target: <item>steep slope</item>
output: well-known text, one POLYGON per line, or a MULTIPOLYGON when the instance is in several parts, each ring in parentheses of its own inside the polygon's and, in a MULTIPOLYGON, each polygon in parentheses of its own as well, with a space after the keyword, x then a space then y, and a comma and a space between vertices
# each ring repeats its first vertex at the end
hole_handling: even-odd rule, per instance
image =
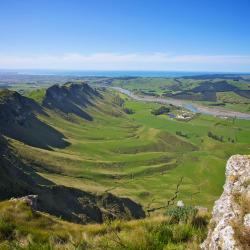
POLYGON ((70 113, 90 121, 94 118, 83 109, 89 106, 93 106, 96 98, 101 98, 101 95, 95 90, 90 87, 86 84, 72 84, 68 83, 61 86, 55 85, 47 89, 44 98, 43 96, 42 106, 33 100, 23 96, 16 92, 8 90, 2 90, 0 93, 0 133, 9 137, 15 139, 31 146, 45 149, 58 148, 64 148, 70 145, 66 140, 65 136, 57 130, 39 119, 37 115, 49 116, 48 115, 45 110, 45 108, 64 113, 66 115, 70 113))
POLYGON ((64 135, 45 123, 38 119, 36 115, 39 114, 46 115, 42 107, 38 105, 35 101, 25 97, 16 92, 7 90, 0 91, 0 133, 9 137, 20 141, 24 143, 32 146, 46 149, 50 149, 52 147, 62 148, 70 144, 65 141, 64 135))
MULTIPOLYGON (((67 84, 62 86, 54 86, 46 90, 38 91, 34 90, 33 102, 39 98, 38 105, 42 112, 31 109, 35 118, 61 134, 69 145, 65 147, 55 147, 47 143, 46 132, 40 135, 48 147, 46 148, 24 143, 22 141, 10 139, 10 143, 24 162, 26 167, 25 171, 31 173, 34 181, 42 185, 62 185, 93 193, 100 193, 107 190, 118 196, 129 197, 146 206, 154 199, 157 204, 164 204, 166 199, 172 196, 180 176, 184 176, 184 186, 181 198, 185 202, 190 201, 190 197, 193 193, 197 193, 192 200, 193 205, 199 202, 200 205, 210 207, 221 192, 221 186, 224 181, 224 163, 228 156, 240 152, 246 152, 248 145, 247 136, 249 132, 248 124, 241 121, 223 121, 203 116, 197 116, 192 121, 186 122, 176 121, 165 116, 154 116, 151 112, 159 104, 148 104, 131 100, 124 96, 120 95, 124 102, 122 107, 116 102, 117 92, 101 88, 95 90, 84 84, 67 84), (224 137, 225 142, 216 141, 207 137, 209 131, 224 137), (75 108, 71 109, 72 105, 92 117, 92 121, 79 116, 75 108), (133 114, 125 114, 122 108, 129 108, 133 110, 133 114), (187 137, 176 136, 176 131, 182 131, 187 137), (233 135, 234 143, 226 142, 233 135), (43 179, 34 173, 38 173, 46 179, 43 179), (48 179, 53 183, 48 183, 48 179)), ((39 135, 39 130, 31 126, 27 128, 27 138, 30 134, 39 135)), ((56 139, 51 136, 47 141, 56 139)))
POLYGON ((9 146, 8 142, 4 137, 17 140, 27 145, 41 149, 51 150, 53 148, 63 148, 69 145, 63 134, 40 119, 39 116, 48 117, 48 109, 54 109, 59 110, 64 113, 74 113, 81 117, 84 111, 83 107, 90 105, 95 105, 91 102, 95 98, 101 98, 100 94, 85 84, 74 85, 54 86, 48 89, 44 98, 44 106, 40 106, 38 103, 15 92, 6 90, 0 92, 0 198, 1 200, 33 194, 38 196, 38 203, 37 207, 40 211, 44 211, 71 221, 80 223, 101 222, 106 218, 140 218, 145 216, 141 206, 130 200, 125 198, 120 199, 108 193, 97 195, 73 188, 68 188, 64 186, 59 186, 39 176, 34 170, 32 162, 28 165, 21 160, 21 158, 15 150, 9 146))
MULTIPOLYGON (((141 218, 145 216, 141 206, 126 198, 119 198, 107 193, 100 195, 96 195, 72 188, 68 188, 63 186, 58 186, 51 183, 47 185, 41 185, 36 182, 34 177, 35 173, 28 171, 28 167, 24 165, 12 151, 8 147, 7 142, 1 135, 0 140, 0 199, 2 200, 14 197, 24 196, 30 194, 38 195, 38 201, 37 206, 38 210, 52 214, 74 222, 82 223, 101 222, 106 218, 141 218)), ((47 180, 43 180, 44 183, 47 180)))
POLYGON ((51 109, 55 109, 59 110, 64 113, 72 113, 84 119, 92 121, 93 117, 83 110, 83 108, 90 105, 94 105, 93 100, 96 97, 102 97, 99 93, 88 85, 86 84, 74 84, 68 83, 61 86, 55 85, 47 89, 43 102, 43 106, 51 109))
POLYGON ((250 156, 235 155, 228 160, 226 168, 226 182, 224 186, 224 191, 219 199, 215 203, 213 210, 213 216, 210 222, 210 228, 207 239, 202 245, 202 249, 207 250, 246 250, 250 248, 250 156))

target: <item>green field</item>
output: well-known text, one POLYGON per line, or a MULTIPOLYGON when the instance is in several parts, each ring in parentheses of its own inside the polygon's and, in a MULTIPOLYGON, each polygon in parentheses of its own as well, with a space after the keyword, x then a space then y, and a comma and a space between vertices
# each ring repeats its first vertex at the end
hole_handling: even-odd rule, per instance
POLYGON ((195 78, 163 78, 159 77, 151 78, 143 78, 143 77, 128 79, 117 79, 112 81, 112 86, 117 86, 134 92, 138 94, 164 97, 168 98, 169 97, 197 102, 207 106, 220 106, 226 109, 243 112, 250 112, 250 103, 249 94, 250 84, 246 77, 236 81, 230 78, 212 78, 208 74, 204 79, 199 77, 195 78))
MULTIPOLYGON (((178 199, 182 199, 189 204, 205 206, 211 208, 215 199, 221 194, 224 181, 225 165, 228 158, 234 154, 248 154, 250 147, 250 122, 242 120, 226 120, 204 115, 200 115, 187 122, 174 120, 165 115, 153 116, 150 111, 160 106, 158 104, 137 102, 122 96, 125 101, 125 107, 133 109, 134 114, 128 115, 123 112, 121 107, 114 103, 115 92, 105 91, 102 99, 98 99, 94 106, 88 106, 85 110, 94 117, 93 121, 87 121, 72 114, 67 115, 50 110, 46 110, 48 116, 39 115, 39 119, 63 133, 70 146, 60 149, 48 150, 32 147, 13 140, 13 144, 24 159, 35 166, 38 173, 58 184, 79 188, 87 191, 98 192, 109 191, 120 196, 130 197, 146 206, 153 201, 153 207, 163 203, 173 195, 179 178, 184 177, 178 199), (208 130, 217 135, 223 136, 224 142, 217 141, 207 136, 208 130), (188 137, 176 136, 176 131, 181 131, 188 137), (233 139, 234 143, 227 141, 233 139)), ((41 100, 42 91, 28 95, 36 99, 41 100)))

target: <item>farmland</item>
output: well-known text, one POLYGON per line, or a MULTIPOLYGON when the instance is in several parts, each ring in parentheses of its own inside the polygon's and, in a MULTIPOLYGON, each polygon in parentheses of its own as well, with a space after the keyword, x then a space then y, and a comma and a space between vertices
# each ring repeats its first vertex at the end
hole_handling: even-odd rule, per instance
MULTIPOLYGON (((188 203, 211 207, 215 199, 220 195, 224 179, 224 169, 226 160, 230 155, 239 153, 243 154, 249 152, 249 137, 250 131, 249 120, 222 119, 210 116, 200 115, 189 121, 178 121, 163 114, 156 116, 150 112, 161 105, 157 104, 135 101, 124 95, 118 94, 124 101, 124 106, 132 110, 134 114, 127 114, 122 111, 121 107, 113 102, 114 98, 118 95, 115 91, 106 90, 101 93, 105 96, 94 105, 86 108, 86 112, 94 117, 93 121, 86 121, 74 115, 66 117, 47 109, 48 116, 39 115, 39 119, 62 133, 70 145, 61 149, 46 150, 21 144, 17 141, 13 141, 14 146, 25 160, 34 164, 38 173, 56 183, 93 192, 101 192, 108 190, 117 195, 130 197, 146 206, 153 201, 154 205, 163 204, 173 193, 180 178, 184 177, 179 198, 188 203), (222 143, 207 136, 209 131, 224 138, 222 143), (176 131, 181 131, 186 137, 176 135, 176 131)), ((31 93, 31 97, 40 99, 42 97, 31 93)))

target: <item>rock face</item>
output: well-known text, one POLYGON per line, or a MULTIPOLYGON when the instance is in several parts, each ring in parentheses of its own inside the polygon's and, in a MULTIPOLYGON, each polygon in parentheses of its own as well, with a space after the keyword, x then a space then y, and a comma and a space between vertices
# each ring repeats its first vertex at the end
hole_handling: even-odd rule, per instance
POLYGON ((93 105, 93 101, 98 97, 100 98, 101 96, 99 92, 92 88, 86 83, 76 84, 71 83, 67 83, 61 86, 54 85, 46 90, 46 93, 43 102, 43 106, 51 109, 55 109, 61 111, 62 113, 69 114, 69 113, 74 114, 84 119, 90 121, 94 119, 84 110, 85 107, 93 105))
POLYGON ((201 246, 201 249, 216 250, 241 250, 250 249, 250 156, 235 155, 228 160, 226 168, 226 181, 224 186, 224 190, 220 198, 216 201, 213 209, 212 218, 210 222, 208 235, 207 238, 201 246))

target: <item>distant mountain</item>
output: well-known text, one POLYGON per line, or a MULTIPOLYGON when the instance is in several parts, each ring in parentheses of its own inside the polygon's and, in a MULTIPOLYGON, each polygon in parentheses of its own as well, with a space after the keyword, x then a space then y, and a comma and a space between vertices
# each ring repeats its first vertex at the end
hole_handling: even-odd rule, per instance
MULTIPOLYGON (((188 89, 183 88, 182 85, 183 83, 179 80, 178 84, 170 85, 169 90, 173 91, 177 91, 177 93, 172 93, 169 91, 162 95, 169 97, 179 99, 184 99, 198 101, 207 101, 216 102, 217 100, 217 93, 220 92, 233 92, 241 97, 250 98, 250 90, 242 90, 228 81, 226 80, 212 81, 210 77, 202 79, 204 78, 200 77, 202 78, 193 78, 196 80, 205 80, 198 84, 198 86, 188 89)), ((186 78, 184 79, 188 79, 190 78, 186 78)), ((230 78, 232 81, 234 78, 233 79, 230 78)))

